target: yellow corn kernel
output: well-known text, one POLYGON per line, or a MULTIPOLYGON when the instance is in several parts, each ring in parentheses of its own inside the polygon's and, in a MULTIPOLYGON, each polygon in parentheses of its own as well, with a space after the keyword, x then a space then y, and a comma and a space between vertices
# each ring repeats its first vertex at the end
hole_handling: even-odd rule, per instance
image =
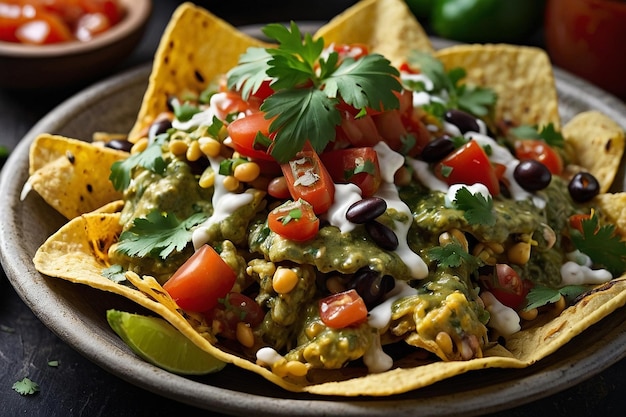
POLYGON ((254 162, 246 162, 235 166, 233 174, 235 178, 242 182, 246 182, 247 183, 255 180, 259 176, 260 172, 260 168, 258 164, 254 162))
POLYGON ((201 137, 198 141, 200 149, 206 156, 211 157, 216 157, 220 155, 221 150, 221 146, 222 146, 220 142, 212 138, 208 137, 201 137))
POLYGON ((249 348, 253 347, 255 342, 254 337, 252 330, 248 324, 243 322, 238 322, 236 329, 236 338, 239 343, 245 347, 249 348))
POLYGON ((131 150, 131 154, 134 154, 139 153, 146 149, 148 145, 149 141, 147 137, 143 137, 137 141, 132 147, 131 150))
POLYGON ((441 331, 443 332, 439 332, 436 336, 435 341, 444 354, 447 355, 451 354, 453 351, 453 343, 451 338, 449 334, 445 332, 441 331))
POLYGON ((529 261, 531 252, 531 244, 528 242, 519 242, 511 246, 507 251, 507 256, 509 261, 517 265, 524 265, 529 261))
POLYGON ((234 176, 228 175, 230 176, 226 176, 223 180, 223 183, 224 187, 227 191, 232 192, 236 191, 239 187, 240 183, 234 176))
POLYGON ((279 267, 276 271, 273 276, 272 283, 273 289, 279 294, 284 294, 288 293, 293 290, 296 286, 298 282, 299 278, 295 271, 291 269, 283 267, 279 267))
POLYGON ((199 180, 199 183, 200 187, 205 188, 209 188, 213 186, 215 182, 215 173, 212 168, 209 167, 203 172, 199 180))
POLYGON ((200 148, 198 141, 192 141, 189 146, 186 153, 186 157, 188 161, 197 161, 201 157, 204 155, 200 148))
POLYGON ((567 304, 565 299, 563 295, 562 294, 560 298, 555 304, 554 302, 554 307, 553 314, 558 315, 566 308, 567 304))
POLYGON ((304 376, 307 374, 308 370, 308 366, 304 363, 297 361, 288 361, 284 366, 286 371, 290 374, 296 376, 304 376))
POLYGON ((187 151, 189 146, 185 141, 178 139, 174 139, 169 142, 169 150, 172 154, 177 156, 184 155, 187 151))
POLYGON ((523 320, 527 321, 531 321, 537 318, 538 314, 538 309, 536 308, 532 308, 534 309, 526 310, 520 310, 518 313, 519 317, 523 320))

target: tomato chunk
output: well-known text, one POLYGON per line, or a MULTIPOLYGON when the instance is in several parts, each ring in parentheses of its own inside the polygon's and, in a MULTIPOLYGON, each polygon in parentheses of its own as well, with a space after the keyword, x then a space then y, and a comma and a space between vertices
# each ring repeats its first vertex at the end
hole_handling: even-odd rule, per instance
POLYGON ((368 313, 365 303, 355 290, 352 289, 347 291, 331 295, 319 301, 319 307, 320 317, 324 324, 332 328, 343 328, 364 322, 367 318, 368 313))
POLYGON ((352 183, 356 185, 361 189, 363 197, 368 197, 373 195, 378 189, 382 181, 377 152, 372 147, 361 147, 357 148, 350 148, 325 152, 320 155, 321 159, 335 183, 352 183))
POLYGON ((259 325, 263 320, 265 313, 261 307, 251 298, 243 294, 236 292, 229 292, 225 298, 221 299, 216 307, 209 311, 206 316, 214 331, 221 336, 232 340, 236 340, 237 323, 242 322, 247 324, 253 328, 259 325))
POLYGON ((172 298, 182 309, 197 312, 205 312, 215 307, 219 299, 224 297, 232 288, 236 279, 236 275, 232 269, 211 246, 205 244, 192 255, 172 276, 163 286, 172 298))
POLYGON ((480 277, 480 281, 484 288, 489 291, 503 304, 515 310, 520 309, 523 305, 526 299, 527 294, 532 286, 531 282, 521 278, 517 272, 513 268, 506 264, 496 264, 493 274, 480 277))
POLYGON ((269 137, 269 129, 272 119, 267 119, 264 112, 257 112, 235 120, 227 126, 227 130, 232 142, 233 148, 243 156, 264 160, 273 161, 274 159, 267 151, 259 148, 258 144, 255 143, 258 134, 269 137))
POLYGON ((523 139, 515 142, 515 154, 517 158, 521 160, 528 159, 533 159, 542 163, 548 168, 553 175, 560 175, 563 170, 563 162, 561 156, 548 144, 542 140, 538 139, 523 139))
POLYGON ((315 214, 312 205, 301 199, 296 201, 289 201, 274 209, 268 214, 268 225, 271 230, 280 235, 288 239, 296 241, 306 241, 316 236, 319 230, 319 220, 315 214))
POLYGON ((334 183, 326 168, 323 164, 318 154, 312 149, 310 145, 306 145, 304 150, 297 153, 295 157, 288 162, 280 165, 286 180, 290 193, 294 201, 301 199, 306 201, 313 206, 315 214, 325 213, 333 203, 335 190, 334 183))
POLYGON ((500 188, 496 170, 490 161, 487 155, 480 145, 475 140, 471 140, 453 152, 435 166, 435 174, 449 185, 460 184, 473 185, 471 184, 480 183, 486 186, 492 196, 500 194, 500 188))

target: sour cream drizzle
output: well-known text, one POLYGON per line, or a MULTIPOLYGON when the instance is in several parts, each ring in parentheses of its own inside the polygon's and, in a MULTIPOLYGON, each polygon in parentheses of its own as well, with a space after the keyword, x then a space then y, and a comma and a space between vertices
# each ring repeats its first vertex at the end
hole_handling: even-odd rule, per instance
POLYGON ((220 163, 223 158, 217 158, 209 157, 210 164, 215 174, 214 192, 212 197, 213 213, 209 218, 195 229, 192 234, 192 242, 196 250, 208 241, 209 237, 208 230, 215 224, 225 219, 238 209, 252 202, 254 197, 251 193, 246 192, 237 194, 226 190, 223 184, 224 175, 219 174, 219 167, 220 163))

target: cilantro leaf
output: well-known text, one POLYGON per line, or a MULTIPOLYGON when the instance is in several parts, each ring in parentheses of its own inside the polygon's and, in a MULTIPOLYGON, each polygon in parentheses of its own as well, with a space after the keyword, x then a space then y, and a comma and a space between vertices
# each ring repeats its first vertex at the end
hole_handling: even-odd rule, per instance
POLYGON ((563 296, 570 302, 590 288, 588 286, 580 285, 571 285, 556 289, 541 285, 535 285, 530 290, 526 298, 526 304, 523 309, 525 311, 544 306, 548 304, 555 303, 563 296))
POLYGON ((307 139, 318 153, 335 137, 335 127, 341 123, 341 114, 336 107, 341 100, 361 111, 366 108, 381 109, 399 108, 399 100, 392 90, 401 91, 402 86, 397 77, 400 73, 380 54, 371 54, 357 60, 347 57, 341 59, 336 51, 325 54, 323 38, 313 39, 311 34, 302 34, 295 23, 291 22, 289 27, 279 24, 270 24, 263 28, 264 34, 279 43, 277 48, 256 49, 251 48, 241 57, 238 65, 228 73, 227 86, 241 90, 244 98, 256 91, 266 79, 270 79, 274 94, 265 99, 260 108, 269 119, 275 117, 270 126, 270 132, 276 134, 268 152, 279 162, 286 162, 302 149, 307 139))
POLYGON ((491 107, 496 101, 496 95, 494 91, 490 89, 474 86, 462 85, 457 87, 457 103, 459 108, 477 116, 485 116, 488 114, 491 107))
POLYGON ((310 88, 308 89, 295 89, 281 90, 268 97, 261 106, 261 110, 266 111, 268 117, 277 117, 270 125, 270 131, 277 131, 271 149, 271 154, 280 162, 286 162, 304 147, 305 143, 308 139, 315 150, 320 153, 326 146, 330 138, 335 138, 335 126, 341 122, 341 116, 339 111, 335 106, 337 101, 330 98, 323 92, 317 89, 310 88))
POLYGON ((12 389, 22 395, 27 395, 34 394, 40 390, 39 385, 35 382, 31 380, 27 377, 26 377, 21 380, 14 383, 12 389))
POLYGON ((539 130, 537 126, 522 125, 517 127, 511 128, 510 131, 517 139, 539 139, 544 141, 549 145, 553 147, 564 148, 564 139, 561 133, 557 131, 553 124, 549 123, 539 130))
POLYGON ((493 208, 493 201, 491 197, 486 198, 480 193, 472 194, 470 190, 466 187, 462 187, 456 192, 455 196, 454 207, 464 211, 464 216, 469 224, 484 224, 490 226, 495 225, 496 217, 493 208))
POLYGON ((626 242, 621 240, 618 234, 615 233, 615 225, 611 224, 607 224, 600 226, 598 217, 594 215, 589 218, 581 221, 582 232, 575 228, 570 229, 571 239, 575 248, 590 257, 594 264, 598 265, 610 271, 613 276, 620 276, 626 269, 626 242))
POLYGON ((182 122, 188 121, 192 118, 194 114, 201 112, 200 108, 196 106, 191 104, 187 100, 181 103, 177 100, 172 100, 171 103, 176 118, 182 122))
POLYGON ((479 264, 478 259, 466 251, 461 244, 456 241, 442 246, 436 246, 429 249, 428 254, 443 267, 449 267, 453 268, 458 267, 464 262, 473 270, 477 268, 479 264))
POLYGON ((136 167, 142 167, 158 174, 163 174, 167 165, 162 155, 161 145, 167 134, 162 134, 142 152, 133 154, 124 160, 114 162, 111 167, 111 172, 109 178, 116 190, 121 191, 127 188, 131 182, 132 174, 132 170, 136 167))
POLYGON ((146 218, 138 218, 134 220, 133 225, 130 229, 122 232, 119 239, 118 250, 122 253, 131 256, 144 257, 149 256, 164 259, 174 251, 182 251, 191 240, 192 233, 191 229, 205 220, 208 217, 203 213, 196 213, 181 222, 174 214, 162 213, 157 209, 147 214, 146 218))

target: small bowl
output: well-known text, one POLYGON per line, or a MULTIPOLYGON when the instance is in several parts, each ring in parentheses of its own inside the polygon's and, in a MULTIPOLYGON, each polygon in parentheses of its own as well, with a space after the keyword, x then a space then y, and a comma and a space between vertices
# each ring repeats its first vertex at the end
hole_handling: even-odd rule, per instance
POLYGON ((131 53, 140 41, 143 35, 152 10, 152 0, 119 0, 126 12, 122 20, 105 32, 88 41, 73 41, 43 45, 31 45, 0 41, 0 88, 19 89, 55 88, 73 85, 92 80, 107 73, 131 53))

